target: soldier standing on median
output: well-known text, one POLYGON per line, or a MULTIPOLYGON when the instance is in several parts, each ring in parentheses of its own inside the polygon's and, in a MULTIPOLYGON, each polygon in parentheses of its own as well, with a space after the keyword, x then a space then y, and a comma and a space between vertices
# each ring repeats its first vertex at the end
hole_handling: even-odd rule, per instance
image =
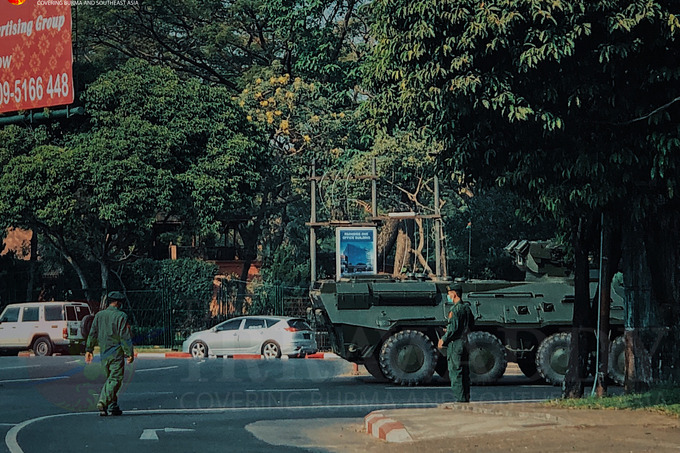
POLYGON ((101 363, 105 370, 107 378, 101 391, 97 405, 100 416, 107 416, 109 409, 112 416, 122 415, 122 411, 118 405, 117 395, 123 381, 124 373, 125 357, 129 365, 134 359, 134 353, 131 338, 130 326, 126 314, 120 310, 125 295, 117 291, 109 293, 107 297, 109 304, 108 308, 99 312, 95 316, 87 339, 85 360, 88 364, 92 362, 94 346, 97 342, 100 347, 101 363))
POLYGON ((448 287, 448 296, 453 305, 448 317, 448 324, 445 334, 439 341, 439 348, 447 347, 447 359, 452 391, 456 402, 470 402, 470 381, 469 358, 467 347, 467 335, 474 325, 474 317, 469 303, 462 301, 463 290, 461 285, 455 284, 448 287))

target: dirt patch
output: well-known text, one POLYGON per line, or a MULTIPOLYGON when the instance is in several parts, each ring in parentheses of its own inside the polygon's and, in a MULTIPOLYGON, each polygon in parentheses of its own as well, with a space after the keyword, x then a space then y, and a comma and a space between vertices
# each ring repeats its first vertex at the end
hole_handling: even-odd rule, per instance
POLYGON ((390 443, 368 436, 361 425, 356 422, 308 428, 309 437, 316 439, 320 450, 330 451, 403 452, 423 453, 440 452, 506 452, 510 451, 533 452, 592 452, 605 453, 611 451, 640 452, 680 452, 680 419, 648 411, 614 410, 556 409, 537 404, 507 405, 485 405, 483 410, 488 411, 487 416, 477 411, 438 408, 403 411, 389 410, 389 417, 401 420, 416 441, 409 443, 390 443), (475 425, 480 426, 497 423, 497 429, 475 430, 475 425), (448 430, 446 420, 450 420, 448 430))
MULTIPOLYGON (((471 452, 475 451, 496 452, 518 451, 527 452, 603 452, 615 451, 638 452, 678 452, 680 448, 680 420, 659 414, 645 411, 617 410, 602 410, 552 409, 548 412, 559 419, 559 425, 551 424, 526 423, 523 429, 509 432, 480 434, 468 437, 427 440, 423 440, 410 445, 400 445, 396 450, 405 452, 442 451, 471 452)), ((545 407, 539 406, 535 408, 525 406, 523 410, 529 412, 533 410, 545 413, 545 407)))

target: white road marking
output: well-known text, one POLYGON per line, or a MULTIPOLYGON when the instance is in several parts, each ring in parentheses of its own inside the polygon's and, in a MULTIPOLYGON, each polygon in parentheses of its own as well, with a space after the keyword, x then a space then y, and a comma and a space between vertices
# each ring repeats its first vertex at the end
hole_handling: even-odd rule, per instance
POLYGON ((246 392, 310 392, 319 391, 319 389, 317 388, 312 388, 308 389, 260 389, 246 390, 246 392))
POLYGON ((2 370, 19 369, 32 368, 36 368, 41 366, 39 365, 28 365, 24 366, 20 366, 8 367, 3 367, 2 370))
POLYGON ((430 390, 437 389, 446 390, 450 390, 450 387, 446 386, 393 386, 389 386, 384 388, 390 390, 394 390, 398 389, 401 390, 403 389, 408 390, 425 389, 430 390))
MULTIPOLYGON (((369 409, 374 410, 378 407, 383 409, 415 407, 424 408, 432 408, 437 407, 437 404, 406 403, 402 404, 392 403, 394 404, 376 405, 363 404, 361 405, 346 405, 290 406, 254 407, 243 407, 233 408, 229 407, 221 408, 185 409, 128 410, 125 414, 148 415, 194 414, 235 412, 242 411, 248 412, 261 410, 272 411, 286 411, 318 409, 334 410, 350 408, 359 409, 369 409)), ((24 428, 34 423, 47 420, 72 416, 86 415, 90 416, 96 412, 75 412, 68 413, 49 415, 27 420, 19 424, 12 427, 6 434, 5 441, 10 453, 24 453, 17 441, 19 432, 24 428)))
POLYGON ((49 381, 63 379, 68 379, 68 376, 57 376, 53 377, 38 378, 24 379, 4 380, 0 380, 0 383, 24 382, 39 381, 49 381))
POLYGON ((140 440, 159 440, 157 432, 159 431, 163 431, 167 433, 176 432, 194 432, 194 429, 174 428, 162 428, 160 429, 145 429, 140 437, 140 440))
POLYGON ((177 366, 169 366, 167 367, 150 368, 142 369, 137 369, 136 368, 135 373, 151 371, 156 371, 174 369, 179 367, 177 366))
POLYGON ((171 394, 175 394, 175 392, 169 391, 162 391, 156 392, 152 391, 132 392, 126 390, 125 393, 127 395, 158 395, 171 394))

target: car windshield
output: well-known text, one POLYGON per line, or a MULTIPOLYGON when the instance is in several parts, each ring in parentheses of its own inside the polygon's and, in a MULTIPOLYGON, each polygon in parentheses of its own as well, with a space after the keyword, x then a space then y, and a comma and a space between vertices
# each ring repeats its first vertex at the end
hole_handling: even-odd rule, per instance
POLYGON ((301 331, 304 330, 311 330, 311 328, 306 322, 304 319, 290 319, 292 320, 288 320, 288 325, 291 327, 301 331))
POLYGON ((19 311, 19 307, 10 307, 8 308, 7 308, 2 317, 0 320, 0 322, 16 322, 18 321, 19 311))

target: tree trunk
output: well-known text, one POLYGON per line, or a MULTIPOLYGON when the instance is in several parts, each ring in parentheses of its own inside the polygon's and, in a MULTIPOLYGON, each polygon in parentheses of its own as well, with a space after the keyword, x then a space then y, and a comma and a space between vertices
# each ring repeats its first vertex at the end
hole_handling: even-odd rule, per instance
POLYGON ((106 295, 108 294, 110 274, 109 268, 106 262, 103 259, 99 261, 100 266, 100 270, 101 286, 102 289, 100 297, 100 309, 105 309, 107 305, 106 295))
POLYGON ((397 236, 394 263, 393 277, 399 277, 403 272, 401 271, 408 271, 409 269, 411 257, 410 255, 411 245, 411 239, 400 225, 397 236))
POLYGON ((652 361, 651 373, 653 383, 667 383, 673 385, 680 383, 680 356, 677 352, 677 346, 680 342, 680 251, 677 240, 677 233, 680 226, 680 213, 669 208, 664 214, 663 218, 650 219, 647 226, 645 246, 648 265, 650 282, 648 286, 651 290, 651 319, 656 322, 650 323, 646 348, 650 352, 652 361))
POLYGON ((418 218, 414 220, 418 230, 419 234, 418 245, 416 249, 412 249, 412 253, 413 253, 416 259, 423 269, 423 273, 427 274, 432 277, 434 275, 431 268, 429 264, 423 255, 422 251, 425 245, 424 236, 429 233, 424 231, 422 219, 418 218))
POLYGON ((589 269, 588 256, 592 242, 592 222, 584 218, 580 218, 575 235, 575 273, 574 278, 575 292, 569 361, 563 389, 563 398, 579 398, 583 396, 584 382, 587 375, 587 360, 590 349, 589 340, 594 327, 589 286, 589 269))
POLYGON ((623 268, 623 273, 625 293, 624 299, 625 309, 625 328, 626 350, 625 354, 626 370, 624 389, 626 393, 642 392, 648 390, 652 382, 652 357, 648 347, 650 343, 651 332, 656 323, 652 304, 651 278, 645 243, 645 227, 638 222, 633 221, 627 223, 624 233, 623 268))
POLYGON ((35 299, 33 294, 35 287, 35 277, 37 265, 38 237, 37 232, 33 229, 30 241, 29 273, 29 279, 27 284, 26 293, 26 300, 31 301, 35 299))
POLYGON ((600 297, 600 319, 598 333, 599 351, 598 366, 597 387, 596 391, 598 397, 604 397, 607 393, 607 376, 609 368, 610 324, 611 292, 611 283, 617 269, 621 254, 621 241, 619 224, 616 220, 612 221, 610 216, 609 215, 601 227, 603 228, 602 265, 601 273, 602 281, 598 293, 598 297, 600 297))
MULTIPOLYGON (((384 222, 377 238, 377 255, 378 265, 385 262, 386 258, 392 250, 396 242, 399 231, 398 227, 399 223, 399 219, 389 219, 384 222)), ((393 267, 393 272, 397 270, 396 261, 393 267)), ((383 266, 382 272, 386 271, 383 266)))
POLYGON ((91 291, 87 277, 77 261, 69 251, 63 238, 50 235, 47 231, 42 231, 43 236, 55 247, 73 269, 78 277, 85 296, 88 301, 94 300, 91 291))

